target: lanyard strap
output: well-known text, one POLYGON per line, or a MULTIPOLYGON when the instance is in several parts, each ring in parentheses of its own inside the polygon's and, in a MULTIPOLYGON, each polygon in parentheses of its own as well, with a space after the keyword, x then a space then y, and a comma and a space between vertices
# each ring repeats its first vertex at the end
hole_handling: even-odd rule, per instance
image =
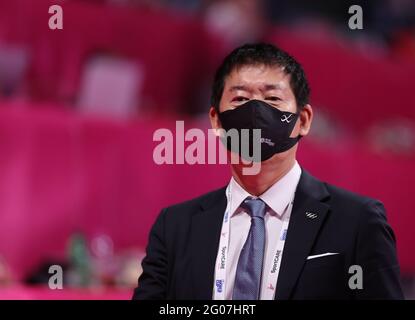
MULTIPOLYGON (((227 204, 224 215, 221 232, 218 252, 216 260, 214 286, 214 293, 213 300, 225 300, 225 293, 227 282, 226 275, 229 244, 230 222, 230 215, 232 211, 231 204, 231 183, 229 183, 226 190, 227 204)), ((283 222, 276 246, 273 253, 273 258, 269 272, 262 276, 267 276, 267 289, 265 292, 265 296, 261 297, 265 300, 270 300, 274 299, 282 257, 289 221, 289 215, 284 215, 283 222)), ((293 201, 294 197, 293 197, 287 210, 292 210, 293 201)))
POLYGON ((215 270, 214 293, 213 300, 225 300, 226 273, 226 269, 228 254, 229 235, 230 227, 231 198, 231 183, 229 183, 226 190, 227 202, 227 206, 225 210, 222 226, 220 238, 218 254, 217 256, 215 270))

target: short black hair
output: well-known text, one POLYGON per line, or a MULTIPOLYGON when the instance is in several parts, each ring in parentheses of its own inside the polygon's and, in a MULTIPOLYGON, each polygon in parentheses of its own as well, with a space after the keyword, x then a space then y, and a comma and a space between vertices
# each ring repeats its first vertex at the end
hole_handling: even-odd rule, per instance
POLYGON ((265 43, 256 43, 254 44, 246 44, 235 49, 227 56, 217 70, 213 82, 211 97, 211 104, 219 113, 219 105, 223 94, 225 79, 234 69, 243 66, 254 65, 277 66, 283 67, 285 73, 290 75, 290 85, 296 99, 297 107, 299 110, 309 102, 310 89, 303 68, 290 54, 271 44, 265 43))

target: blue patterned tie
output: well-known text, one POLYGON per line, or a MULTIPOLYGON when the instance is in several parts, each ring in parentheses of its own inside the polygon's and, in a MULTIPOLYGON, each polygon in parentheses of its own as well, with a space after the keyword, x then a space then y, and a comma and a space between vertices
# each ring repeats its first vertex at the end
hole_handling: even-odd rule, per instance
POLYGON ((241 206, 251 215, 251 225, 247 239, 240 254, 237 267, 233 292, 233 300, 258 300, 260 296, 261 279, 265 245, 265 228, 264 217, 266 204, 260 199, 247 198, 241 206))

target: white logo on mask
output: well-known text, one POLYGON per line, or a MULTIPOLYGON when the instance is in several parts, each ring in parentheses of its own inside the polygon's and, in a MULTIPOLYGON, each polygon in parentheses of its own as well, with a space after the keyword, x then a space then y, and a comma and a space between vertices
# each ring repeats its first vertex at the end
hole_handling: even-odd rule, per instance
POLYGON ((284 122, 290 123, 292 120, 293 119, 290 119, 292 115, 291 113, 290 115, 286 116, 288 115, 284 115, 281 117, 281 121, 284 122))

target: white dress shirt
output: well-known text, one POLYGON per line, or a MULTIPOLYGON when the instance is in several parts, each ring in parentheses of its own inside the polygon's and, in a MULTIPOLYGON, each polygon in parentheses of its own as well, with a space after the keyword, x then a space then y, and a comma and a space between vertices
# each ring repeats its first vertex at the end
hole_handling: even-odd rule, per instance
MULTIPOLYGON (((270 270, 274 251, 276 247, 281 229, 283 221, 290 218, 292 206, 288 206, 293 199, 301 174, 301 169, 296 160, 291 170, 259 197, 266 203, 266 213, 264 218, 266 231, 265 246, 265 252, 262 275, 267 275, 270 270)), ((229 242, 227 263, 226 268, 226 274, 227 284, 225 290, 225 299, 231 300, 232 296, 237 266, 240 253, 248 235, 251 223, 251 216, 239 206, 248 196, 256 198, 244 190, 232 177, 230 181, 231 187, 231 212, 229 242)), ((267 277, 263 276, 261 280, 261 286, 260 299, 264 299, 265 295, 267 277)), ((217 260, 216 264, 220 263, 217 260)))

